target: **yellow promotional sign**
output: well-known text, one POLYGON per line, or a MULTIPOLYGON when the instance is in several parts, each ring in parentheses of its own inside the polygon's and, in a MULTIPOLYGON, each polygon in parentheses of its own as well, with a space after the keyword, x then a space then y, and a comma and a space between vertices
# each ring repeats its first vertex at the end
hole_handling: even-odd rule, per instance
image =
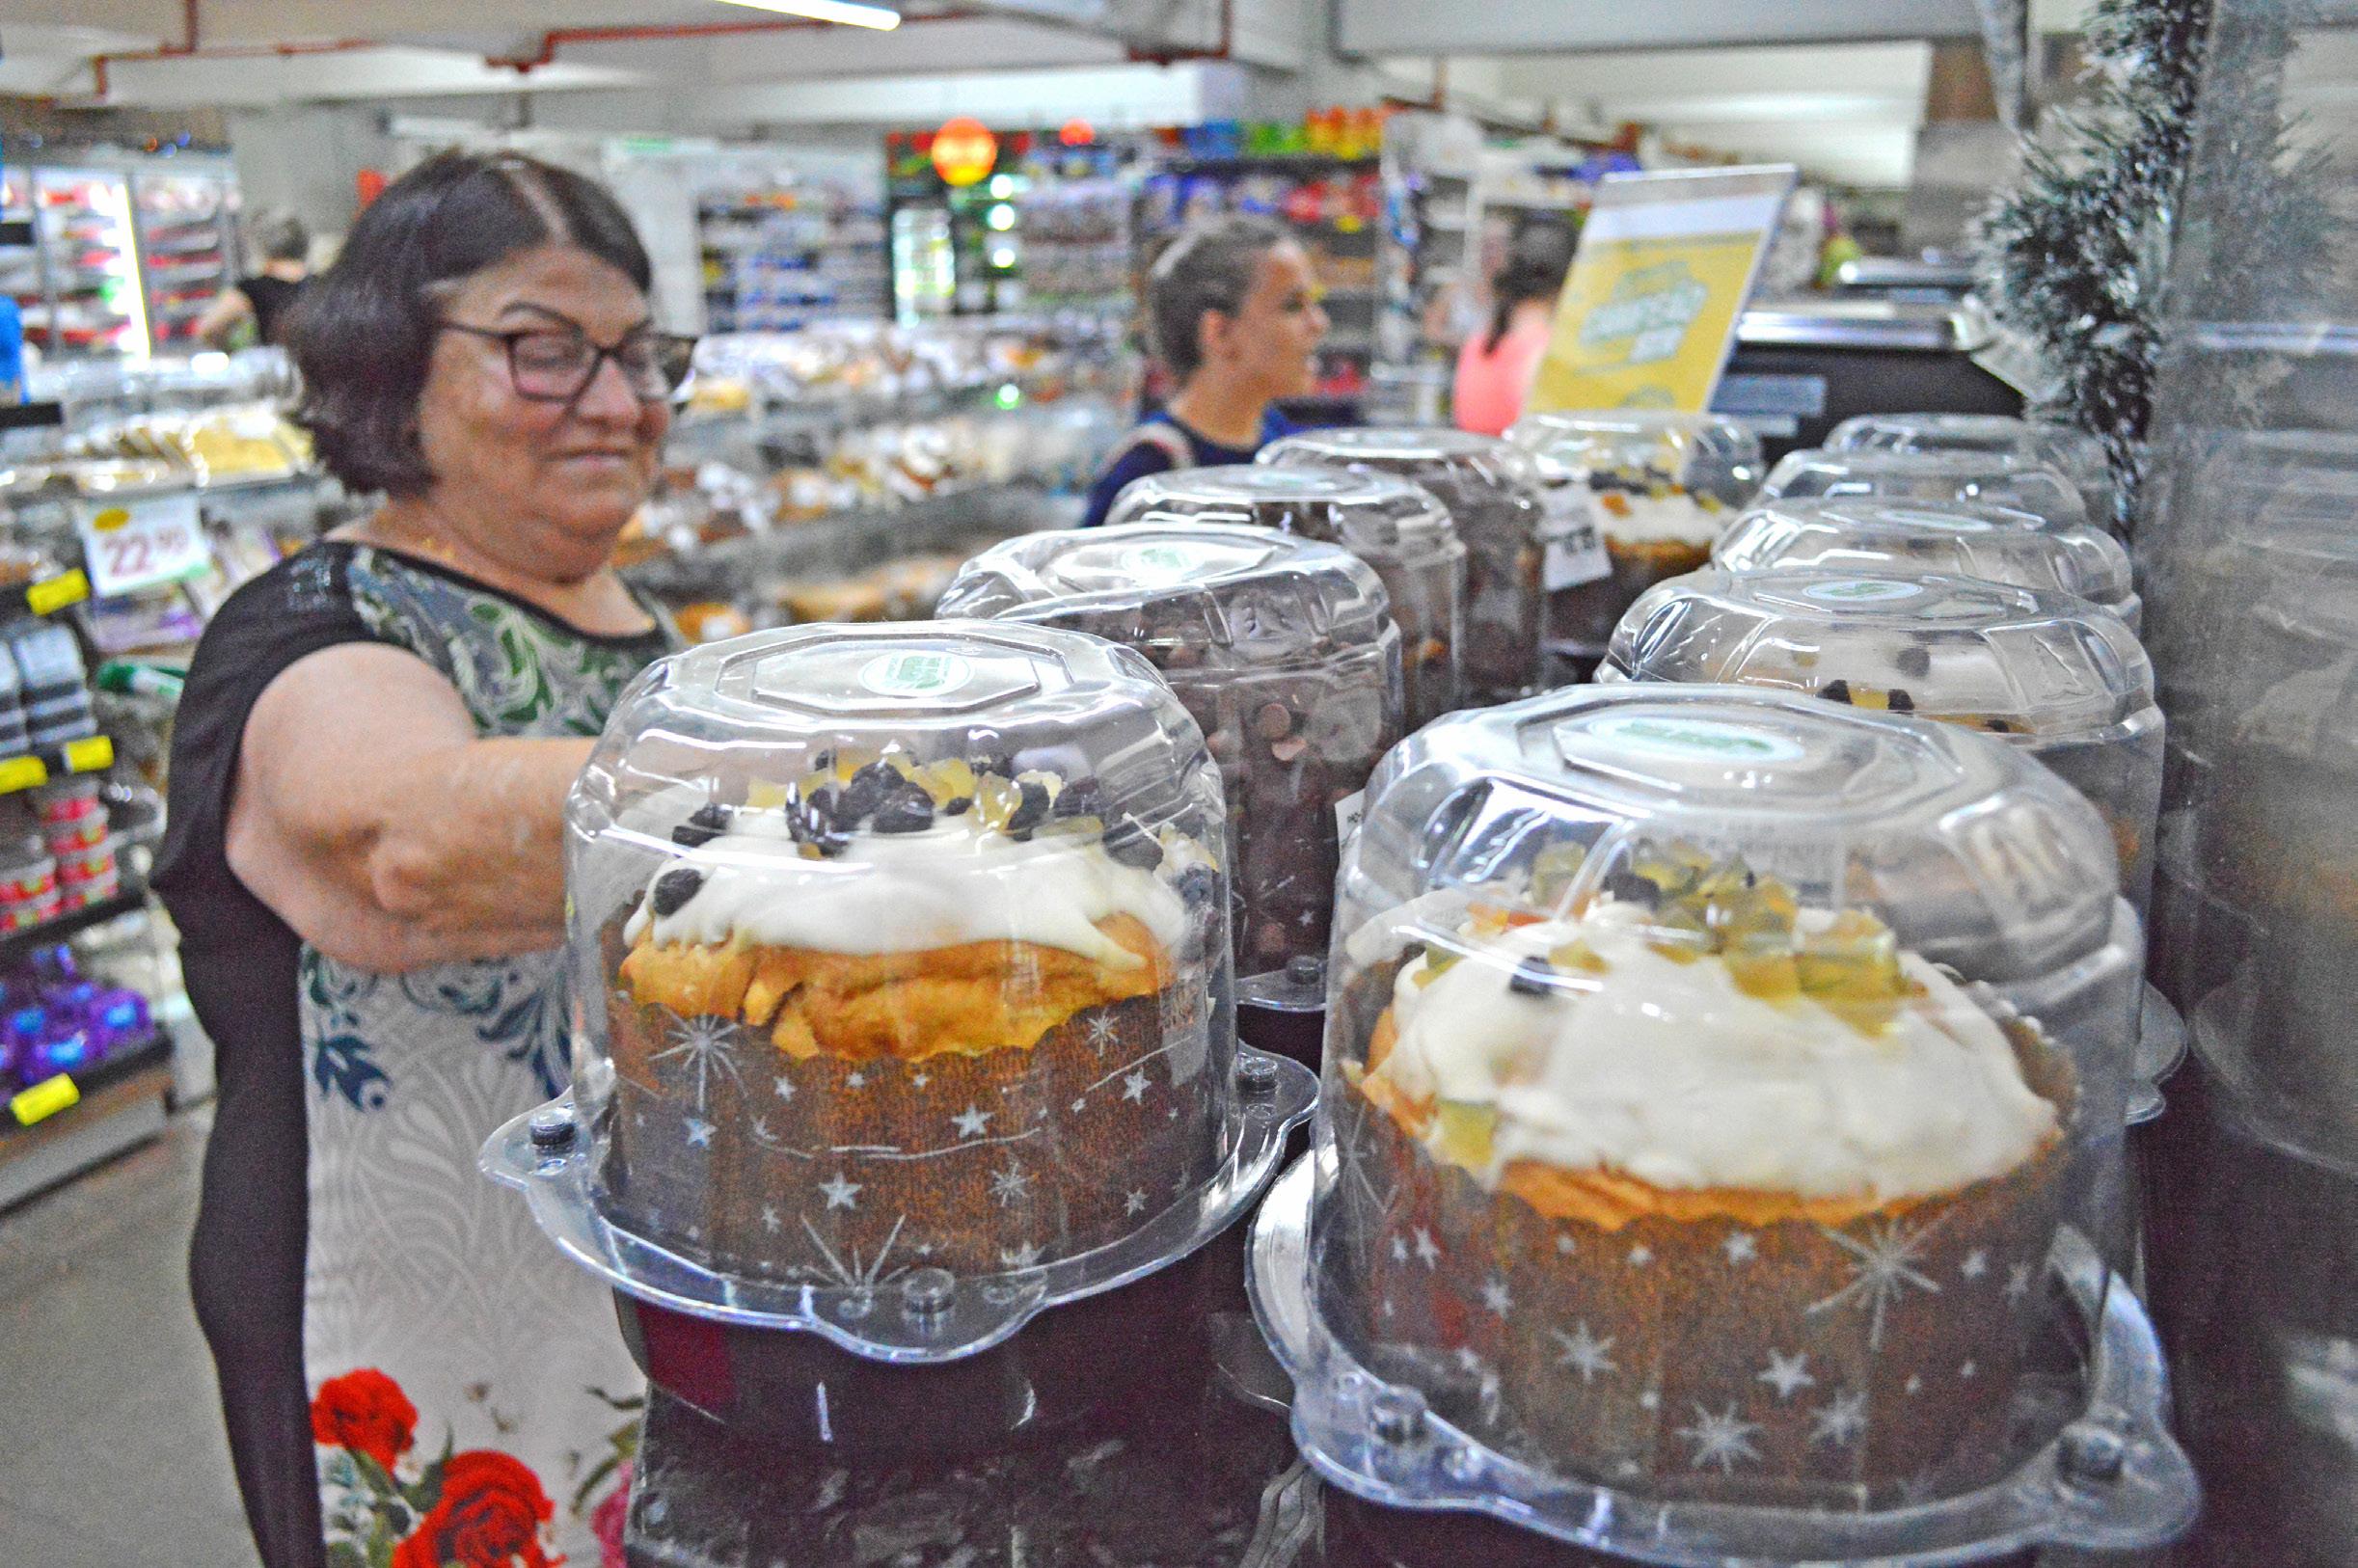
POLYGON ((1791 166, 1610 176, 1600 184, 1557 311, 1554 333, 1525 407, 1530 413, 1640 408, 1700 412, 1707 408, 1730 350, 1737 322, 1795 176, 1791 166))

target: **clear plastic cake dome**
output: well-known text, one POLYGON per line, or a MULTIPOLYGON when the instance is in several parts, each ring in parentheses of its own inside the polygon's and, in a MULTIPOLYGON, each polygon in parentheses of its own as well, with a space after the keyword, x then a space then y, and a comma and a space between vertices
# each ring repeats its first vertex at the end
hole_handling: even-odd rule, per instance
POLYGON ((1249 1281, 1261 1329, 1294 1379, 1294 1435, 1322 1477, 1393 1507, 1479 1510, 1564 1540, 1654 1563, 1952 1562, 2046 1539, 2110 1548, 2156 1544, 2191 1517, 2194 1479, 2166 1432, 2160 1354, 2141 1307, 2114 1273, 2140 932, 2117 896, 2110 835, 2083 798, 2017 750, 1960 729, 1743 688, 1623 686, 1564 690, 1430 725, 1386 758, 1342 868, 1315 1152, 1281 1178, 1257 1219, 1249 1281))
POLYGON ((576 1044, 570 1095, 495 1134, 483 1156, 490 1173, 526 1192, 538 1222, 576 1258, 635 1298, 737 1325, 807 1330, 875 1361, 942 1362, 1000 1343, 1042 1309, 1122 1284, 1184 1256, 1243 1211, 1274 1167, 1287 1122, 1308 1107, 1307 1073, 1234 1043, 1219 784, 1194 721, 1138 655, 1086 636, 1028 626, 912 622, 891 627, 817 626, 759 633, 662 660, 625 691, 567 805, 567 881, 576 1044))
POLYGON ((1872 497, 1923 502, 1986 501, 2038 514, 2055 525, 2089 526, 2092 517, 2077 486, 2062 472, 2043 462, 2005 452, 1802 449, 1791 452, 1773 468, 1759 494, 1760 501, 1872 497))
POLYGON ((1841 571, 1798 571, 1737 575, 1715 567, 1660 586, 1639 600, 1616 630, 1600 679, 1734 684, 1780 689, 1871 711, 1903 712, 1992 734, 2038 758, 2094 802, 2111 831, 2121 867, 2121 890, 2142 913, 2150 894, 2164 750, 2164 724, 2147 654, 2119 618, 2075 597, 1958 578, 1841 571))
POLYGON ((1399 641, 1382 586, 1369 566, 1340 547, 1254 527, 1190 523, 1143 523, 1119 527, 1031 534, 1001 543, 966 563, 942 598, 942 613, 1047 625, 1091 634, 1134 649, 1156 668, 1202 729, 1225 797, 1239 996, 1261 1005, 1307 1010, 1320 1004, 1341 832, 1379 758, 1402 733, 1399 641))
POLYGON ((1579 566, 1559 548, 1545 564, 1550 636, 1571 659, 1594 662, 1627 605, 1654 582, 1696 569, 1708 560, 1714 544, 1754 494, 1764 474, 1760 440, 1746 427, 1722 416, 1680 412, 1620 411, 1527 415, 1508 433, 1509 439, 1534 453, 1552 489, 1565 489, 1586 511, 1602 552, 1579 566))
POLYGON ((2095 526, 2108 530, 2114 523, 2116 489, 2102 442, 2091 433, 2056 422, 1998 415, 1948 413, 1902 413, 1856 416, 1836 425, 1824 443, 1828 450, 1970 451, 2010 453, 2055 468, 2076 485, 2095 526))
POLYGON ((2117 612, 2133 632, 2141 626, 2143 603, 2134 590, 2128 554, 2114 537, 2093 527, 2056 523, 2037 513, 1983 501, 1914 502, 1868 498, 1771 501, 1752 508, 1725 532, 1713 554, 1713 563, 1730 571, 1831 570, 1962 577, 2074 595, 2117 612))
POLYGON ((1285 437, 1262 447, 1256 462, 1267 466, 1322 468, 1386 473, 1409 480, 1432 494, 1448 510, 1468 552, 1466 615, 1460 663, 1466 703, 1474 705, 1512 699, 1540 684, 1542 648, 1546 637, 1543 578, 1550 550, 1576 552, 1586 517, 1552 506, 1535 459, 1504 439, 1445 428, 1401 426, 1324 430, 1285 437))
POLYGON ((1460 706, 1460 655, 1466 602, 1466 551, 1449 512, 1432 495, 1416 485, 1381 473, 1244 465, 1172 471, 1136 479, 1117 497, 1106 520, 1112 524, 1193 522, 1265 527, 1342 547, 1371 566, 1385 586, 1401 637, 1404 683, 1404 724, 1410 730, 1460 706))

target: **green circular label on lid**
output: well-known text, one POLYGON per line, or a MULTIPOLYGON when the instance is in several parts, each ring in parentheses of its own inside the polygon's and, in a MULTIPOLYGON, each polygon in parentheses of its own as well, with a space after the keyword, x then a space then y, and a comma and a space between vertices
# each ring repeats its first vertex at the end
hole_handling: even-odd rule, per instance
POLYGON ((1181 581, 1197 575, 1208 564, 1204 551, 1182 544, 1165 542, 1136 546, 1122 555, 1122 566, 1131 575, 1145 581, 1162 583, 1181 581))
POLYGON ((911 650, 882 655, 869 662, 859 672, 860 685, 874 694, 891 697, 936 697, 955 692, 968 683, 973 670, 967 660, 956 654, 927 650, 911 650))
POLYGON ((1617 748, 1638 754, 1680 760, 1708 760, 1741 764, 1800 761, 1805 754, 1802 747, 1790 738, 1766 728, 1728 721, 1648 715, 1608 716, 1586 727, 1588 735, 1617 748))

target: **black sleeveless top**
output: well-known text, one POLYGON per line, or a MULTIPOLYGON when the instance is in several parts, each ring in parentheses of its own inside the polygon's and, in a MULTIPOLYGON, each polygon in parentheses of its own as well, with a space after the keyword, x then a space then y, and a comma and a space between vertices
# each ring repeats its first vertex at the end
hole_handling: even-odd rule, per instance
POLYGON ((281 343, 285 313, 306 286, 308 281, 288 281, 266 274, 259 274, 243 280, 237 286, 253 308, 259 341, 265 344, 281 343))

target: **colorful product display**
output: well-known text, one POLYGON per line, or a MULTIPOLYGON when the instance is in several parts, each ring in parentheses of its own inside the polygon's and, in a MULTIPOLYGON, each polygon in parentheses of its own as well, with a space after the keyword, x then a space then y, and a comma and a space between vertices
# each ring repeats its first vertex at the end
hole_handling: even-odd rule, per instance
POLYGON ((61 1073, 83 1072, 154 1039, 154 1027, 148 1001, 138 991, 101 985, 83 977, 69 950, 62 946, 36 952, 26 962, 0 975, 0 1095, 31 1086, 61 1073))

